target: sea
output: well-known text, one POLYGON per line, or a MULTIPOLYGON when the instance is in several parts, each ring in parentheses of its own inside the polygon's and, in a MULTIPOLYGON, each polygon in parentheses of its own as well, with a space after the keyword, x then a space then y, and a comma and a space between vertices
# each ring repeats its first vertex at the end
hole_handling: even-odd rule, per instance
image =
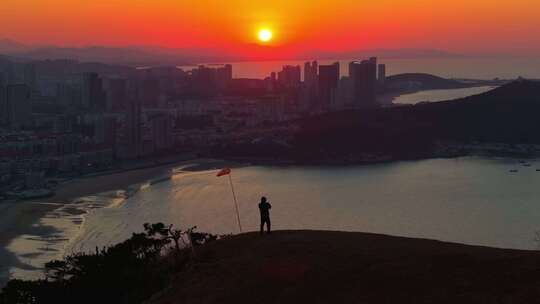
MULTIPOLYGON (((258 213, 257 204, 261 196, 267 196, 272 206, 272 224, 274 229, 304 229, 357 231, 424 238, 477 245, 519 249, 540 249, 537 234, 540 229, 540 160, 524 160, 509 158, 465 157, 452 159, 433 159, 358 166, 246 166, 233 169, 232 178, 238 199, 240 218, 244 232, 258 230, 258 213)), ((217 234, 235 234, 239 232, 231 190, 227 177, 217 178, 214 170, 199 172, 181 173, 155 183, 147 183, 78 199, 76 205, 63 207, 47 215, 37 225, 52 233, 39 235, 21 235, 4 248, 16 257, 16 261, 0 261, 6 270, 0 274, 0 280, 7 277, 33 279, 41 277, 43 264, 50 260, 81 251, 92 252, 98 247, 109 246, 129 238, 133 232, 141 232, 144 223, 162 222, 183 229, 195 226, 201 231, 217 234)), ((452 59, 381 60, 386 64, 390 75, 407 72, 425 72, 444 77, 485 79, 502 78, 540 78, 540 59, 515 58, 511 60, 456 58, 452 59)), ((482 87, 469 89, 425 91, 399 97, 395 102, 414 103, 458 98, 481 93, 493 87, 482 87)), ((248 63, 233 63, 234 76, 260 78, 286 64, 301 64, 301 62, 274 62, 248 63)), ((347 63, 342 62, 342 73, 346 73, 347 63)))
MULTIPOLYGON (((257 231, 259 223, 258 206, 261 196, 267 197, 272 205, 272 224, 274 229, 307 229, 369 232, 506 248, 537 249, 536 232, 540 230, 540 171, 540 160, 530 160, 525 163, 517 159, 464 157, 452 159, 437 159, 397 162, 364 166, 316 167, 290 166, 247 166, 234 169, 231 175, 237 198, 243 231, 257 231)), ((86 216, 83 227, 66 248, 68 252, 91 251, 97 246, 111 245, 130 237, 131 233, 141 231, 144 223, 164 222, 183 229, 195 226, 201 231, 224 235, 240 233, 228 177, 216 177, 216 169, 203 172, 180 174, 169 180, 148 187, 114 207, 97 209, 86 216)))

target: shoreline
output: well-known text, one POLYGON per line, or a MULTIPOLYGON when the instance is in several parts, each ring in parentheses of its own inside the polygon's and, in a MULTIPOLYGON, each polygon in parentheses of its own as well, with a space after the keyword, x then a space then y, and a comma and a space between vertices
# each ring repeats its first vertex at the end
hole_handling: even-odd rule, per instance
MULTIPOLYGON (((131 169, 81 177, 67 181, 59 185, 54 196, 38 200, 0 202, 0 289, 11 277, 10 269, 14 267, 27 271, 33 271, 37 270, 34 266, 21 260, 16 254, 7 248, 20 237, 27 236, 31 238, 46 238, 52 235, 56 235, 62 232, 55 227, 41 223, 48 214, 57 212, 73 216, 84 216, 85 212, 76 207, 81 207, 81 203, 78 199, 94 195, 98 196, 114 191, 126 191, 124 200, 137 193, 137 187, 147 183, 151 185, 169 180, 174 175, 190 172, 209 170, 222 166, 229 165, 231 162, 207 158, 198 158, 189 160, 185 160, 154 166, 146 166, 142 168, 131 169), (174 170, 179 167, 183 167, 182 170, 174 170)), ((28 253, 28 259, 39 256, 39 253, 28 253)), ((77 223, 82 227, 84 220, 77 223)), ((48 248, 44 250, 55 251, 48 248)))
POLYGON ((472 84, 461 87, 445 89, 436 88, 426 89, 403 89, 387 92, 383 94, 378 96, 378 102, 387 107, 406 106, 411 106, 422 103, 428 102, 428 103, 445 101, 447 100, 431 101, 421 101, 414 103, 395 103, 395 100, 402 96, 415 94, 423 92, 435 91, 446 90, 459 90, 486 87, 496 88, 500 85, 488 84, 482 84, 478 83, 476 84, 472 84))
POLYGON ((436 159, 451 159, 467 157, 502 158, 527 160, 540 158, 540 144, 517 144, 495 143, 466 143, 436 142, 432 150, 420 153, 403 156, 387 154, 374 155, 369 155, 369 157, 344 157, 339 159, 323 157, 306 160, 297 160, 286 158, 277 158, 235 157, 233 156, 221 158, 224 160, 233 162, 248 163, 254 166, 309 166, 329 167, 352 166, 364 166, 393 163, 407 161, 418 161, 436 159))

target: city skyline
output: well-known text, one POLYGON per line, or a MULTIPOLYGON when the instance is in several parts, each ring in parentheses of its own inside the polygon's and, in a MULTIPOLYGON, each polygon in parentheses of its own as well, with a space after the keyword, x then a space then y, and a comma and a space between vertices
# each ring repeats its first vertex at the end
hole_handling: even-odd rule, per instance
POLYGON ((9 9, 0 12, 0 36, 35 45, 53 45, 67 47, 97 45, 118 47, 137 45, 152 45, 170 48, 211 48, 246 56, 250 55, 269 56, 269 51, 278 52, 283 57, 291 57, 310 50, 337 52, 375 48, 424 48, 445 50, 456 53, 534 55, 540 50, 540 38, 533 33, 540 24, 536 17, 540 4, 531 0, 520 0, 504 5, 493 5, 492 1, 478 0, 472 3, 464 1, 440 1, 435 8, 423 0, 362 2, 346 0, 332 1, 327 0, 286 2, 280 1, 265 3, 241 0, 224 3, 216 1, 179 1, 159 0, 152 3, 128 3, 124 0, 111 2, 98 1, 88 2, 58 0, 54 1, 34 0, 17 1, 7 0, 9 9), (273 40, 263 43, 257 39, 257 33, 262 28, 272 30, 273 40), (34 22, 20 22, 29 18, 34 22))

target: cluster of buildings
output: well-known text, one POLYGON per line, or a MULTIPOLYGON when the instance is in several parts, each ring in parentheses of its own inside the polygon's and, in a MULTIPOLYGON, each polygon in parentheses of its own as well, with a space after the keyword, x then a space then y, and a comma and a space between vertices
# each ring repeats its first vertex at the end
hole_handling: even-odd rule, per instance
POLYGON ((296 101, 302 112, 320 112, 350 108, 360 109, 378 107, 377 95, 384 91, 386 79, 386 65, 377 63, 377 58, 373 57, 367 60, 349 62, 348 74, 342 77, 340 62, 324 65, 316 61, 304 63, 303 81, 301 80, 301 66, 285 66, 277 74, 273 73, 265 80, 273 84, 271 87, 280 90, 296 88, 296 101))
POLYGON ((376 94, 385 87, 385 65, 377 65, 377 58, 350 63, 348 76, 341 77, 340 64, 321 65, 314 61, 305 63, 303 74, 300 66, 288 66, 264 79, 233 78, 233 65, 201 66, 188 70, 175 67, 136 68, 116 67, 99 64, 84 64, 68 60, 44 61, 29 63, 0 62, 0 181, 5 185, 32 177, 33 182, 26 183, 25 187, 37 184, 34 177, 78 174, 106 168, 119 161, 130 161, 183 151, 204 151, 221 143, 248 140, 284 133, 287 122, 305 115, 346 108, 368 108, 377 106, 376 94))

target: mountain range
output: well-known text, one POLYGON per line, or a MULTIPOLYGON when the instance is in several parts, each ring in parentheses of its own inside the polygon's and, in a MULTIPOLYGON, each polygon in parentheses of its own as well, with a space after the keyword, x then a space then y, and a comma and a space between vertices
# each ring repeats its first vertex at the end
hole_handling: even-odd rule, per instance
POLYGON ((378 56, 384 58, 440 58, 462 56, 445 51, 429 49, 369 49, 339 52, 332 52, 312 50, 297 52, 293 54, 283 47, 270 47, 253 44, 243 45, 235 52, 220 49, 204 48, 167 48, 156 46, 131 46, 119 47, 101 46, 67 47, 25 44, 11 39, 0 39, 0 55, 5 55, 17 60, 27 61, 53 59, 71 59, 83 62, 96 62, 134 66, 181 65, 215 62, 228 62, 270 60, 300 60, 317 58, 318 59, 340 59, 363 58, 371 56, 378 56))

